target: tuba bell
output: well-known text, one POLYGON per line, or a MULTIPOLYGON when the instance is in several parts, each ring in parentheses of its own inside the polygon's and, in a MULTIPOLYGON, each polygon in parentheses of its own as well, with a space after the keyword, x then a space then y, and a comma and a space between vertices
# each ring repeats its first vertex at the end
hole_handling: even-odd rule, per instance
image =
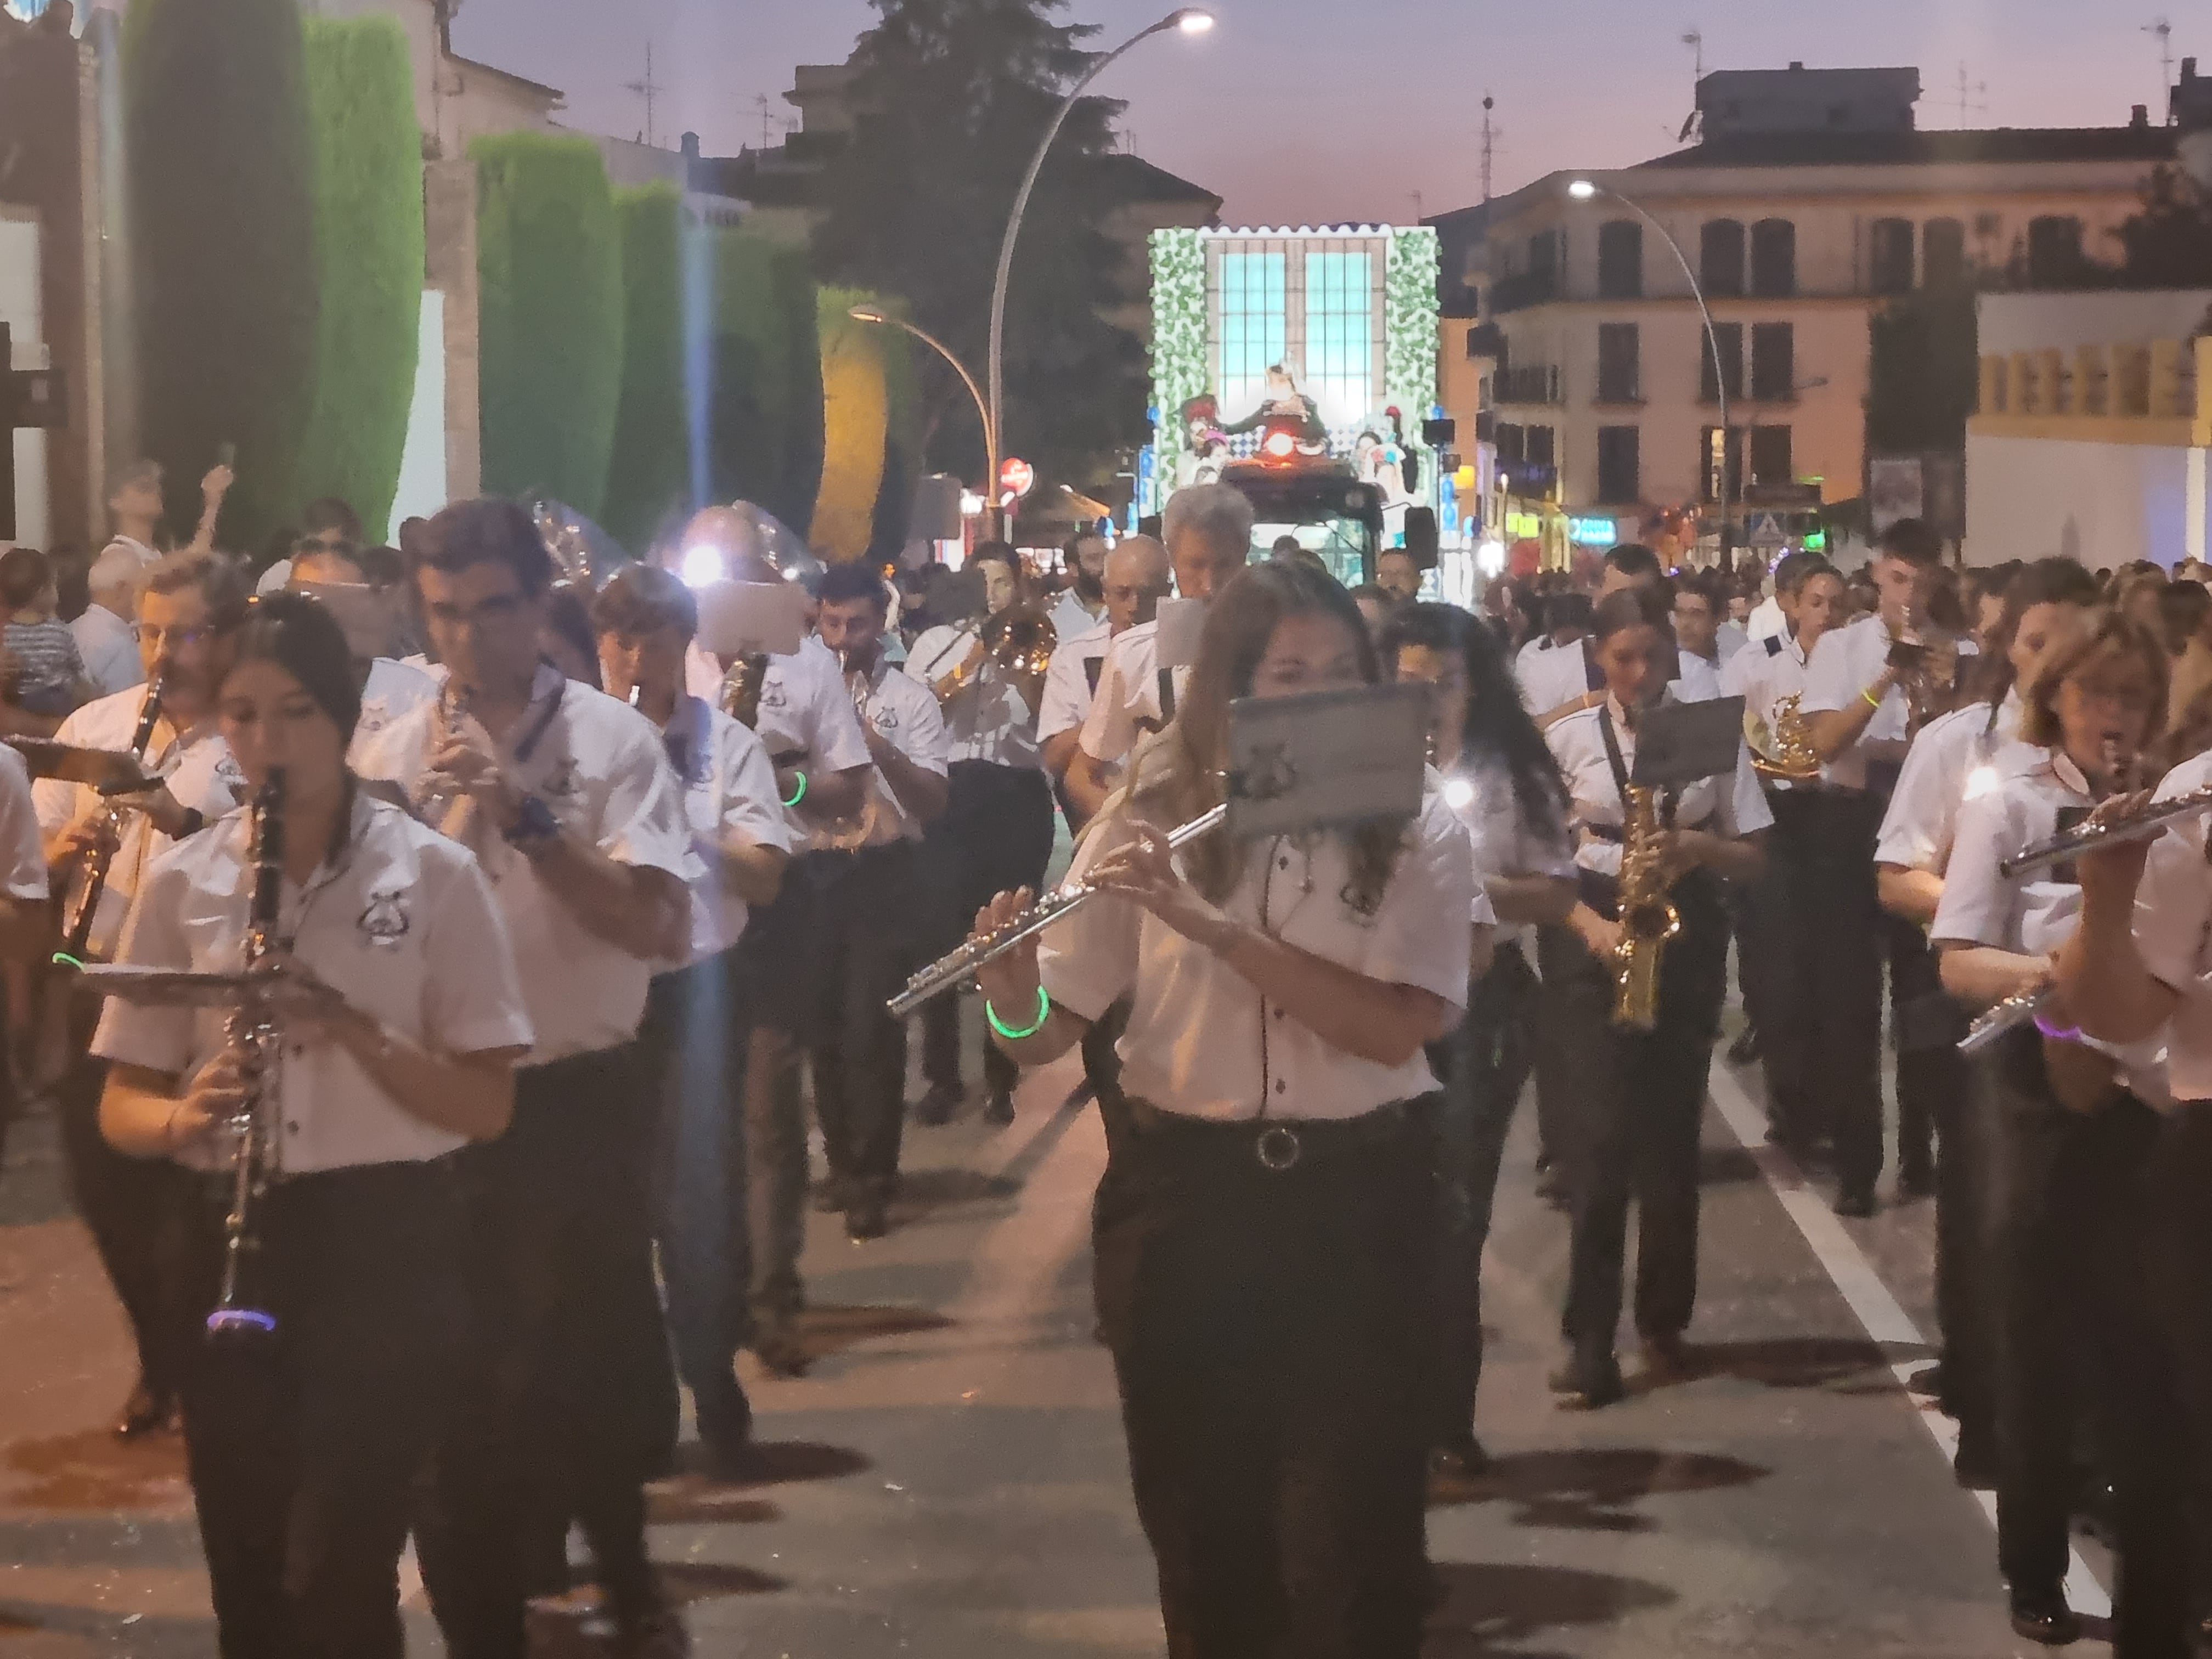
POLYGON ((1812 742, 1809 723, 1800 710, 1801 696, 1790 695, 1777 701, 1771 748, 1754 741, 1749 745, 1753 770, 1763 779, 1771 781, 1808 782, 1820 777, 1822 765, 1812 742))
POLYGON ((1041 607, 1021 602, 990 617, 982 627, 981 638, 988 653, 1003 672, 1021 676, 1040 676, 1046 672, 1059 642, 1056 627, 1041 607))
POLYGON ((761 700, 769 662, 768 653, 742 654, 734 659, 724 680, 719 700, 720 709, 749 729, 757 729, 761 700))

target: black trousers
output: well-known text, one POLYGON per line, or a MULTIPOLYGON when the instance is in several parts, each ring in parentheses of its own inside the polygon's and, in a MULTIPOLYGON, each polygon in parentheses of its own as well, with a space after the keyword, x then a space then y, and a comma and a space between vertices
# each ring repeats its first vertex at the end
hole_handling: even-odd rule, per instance
MULTIPOLYGON (((941 944, 948 950, 971 930, 975 913, 1001 891, 1040 887, 1051 857, 1054 838, 1053 799, 1045 774, 1038 770, 969 760, 951 765, 948 810, 928 830, 923 856, 929 887, 939 896, 941 944)), ((923 1075, 931 1085, 957 1090, 962 1086, 960 1004, 955 996, 935 1000, 923 1011, 923 1075)), ((994 1093, 1012 1091, 1019 1069, 995 1044, 984 1043, 983 1069, 987 1084, 994 1093)))
POLYGON ((2032 1030, 2008 1038, 1984 1063, 2002 1106, 1998 1250, 1999 1557, 2001 1571, 2015 1590, 2055 1592, 2068 1571, 2069 1527, 2077 1490, 2076 1425, 2093 1419, 2113 1484, 2121 1565, 2114 1650, 2126 1659, 2182 1659, 2190 1653, 2190 1554, 2180 1403, 2147 1286, 2147 1182, 2162 1129, 2155 1113, 2128 1096, 2088 1116, 2060 1107, 2043 1080, 2042 1038, 2032 1030))
POLYGON ((742 1083, 747 1048, 735 1010, 738 971, 734 949, 653 980, 637 1045, 657 1078, 658 1116, 653 1196, 653 1226, 677 1374, 693 1392, 702 1419, 726 1424, 749 1409, 734 1374, 734 1359, 750 1334, 750 1242, 747 1224, 747 1170, 742 1083))
POLYGON ((2142 1217, 2147 1239, 2143 1280, 2151 1297, 2154 1322, 2177 1414, 2165 1454, 2185 1483, 2182 1506, 2196 1609, 2201 1615, 2212 1601, 2212 1322, 2205 1315, 2212 1306, 2212 1207, 2204 1199, 2212 1189, 2212 1102, 2183 1102, 2166 1121, 2147 1170, 2142 1217))
POLYGON ((1579 1355, 1603 1355, 1613 1350, 1624 1298, 1627 1224, 1632 1200, 1638 1212, 1635 1321, 1646 1338, 1672 1337, 1687 1328, 1696 1299, 1699 1220, 1699 1146, 1708 1073, 1725 991, 1729 935, 1727 915, 1718 882, 1700 871, 1683 878, 1670 896, 1683 926, 1662 957, 1657 1027, 1648 1034, 1623 1030, 1612 1023, 1615 984, 1611 965, 1594 958, 1577 936, 1562 927, 1544 929, 1540 945, 1546 985, 1559 996, 1563 1026, 1579 1038, 1571 1047, 1576 1118, 1567 1158, 1572 1216, 1569 1288, 1561 1330, 1579 1355))
POLYGON ((1815 903, 1820 807, 1816 795, 1803 790, 1775 790, 1767 798, 1776 821, 1765 841, 1765 870, 1749 892, 1750 927, 1742 937, 1741 988, 1759 1033, 1770 1123, 1778 1137, 1802 1149, 1833 1132, 1821 1115, 1828 1097, 1820 1076, 1826 1060, 1821 1048, 1820 956, 1832 946, 1821 932, 1815 903))
POLYGON ((455 1172, 447 1164, 404 1164, 307 1175, 273 1187, 257 1212, 252 1302, 276 1316, 274 1336, 251 1347, 205 1342, 204 1318, 217 1300, 222 1256, 222 1199, 196 1191, 183 1254, 178 1328, 188 1464, 211 1583, 222 1659, 397 1659, 404 1652, 398 1574, 420 1477, 437 1438, 463 1346, 465 1228, 455 1172))
POLYGON ((811 1060, 815 1101, 832 1175, 886 1198, 896 1184, 902 1134, 908 1036, 906 1024, 886 1013, 884 1003, 902 987, 915 963, 918 947, 910 918, 915 903, 915 848, 902 842, 849 853, 819 855, 811 873, 817 884, 814 949, 823 957, 819 983, 823 998, 811 1060))
POLYGON ((57 1103, 63 1150, 73 1198, 133 1333, 142 1379, 157 1399, 177 1394, 187 1352, 180 1349, 178 1333, 190 1323, 180 1316, 179 1297, 184 1289, 176 1268, 183 1240, 198 1208, 199 1183, 191 1174, 168 1161, 126 1158, 109 1146, 99 1129, 99 1105, 109 1067, 88 1054, 101 1006, 98 998, 78 996, 69 1009, 70 1065, 58 1090, 57 1103))
POLYGON ((1525 1012, 1537 989, 1534 976, 1517 943, 1502 945, 1489 972, 1474 988, 1468 1016, 1452 1036, 1430 1048, 1431 1063, 1443 1085, 1437 1126, 1440 1257, 1437 1279, 1439 1400, 1435 1438, 1438 1445, 1459 1445, 1471 1432, 1485 1352, 1480 1270, 1491 1227, 1504 1143, 1532 1063, 1525 1012))
POLYGON ((1413 1658, 1419 1652, 1427 1591, 1424 1510, 1431 1376, 1433 1165, 1424 1103, 1349 1128, 1307 1129, 1297 1166, 1278 1174, 1257 1161, 1255 1125, 1211 1126, 1133 1108, 1132 1133, 1110 1162, 1095 1206, 1096 1277, 1101 1328, 1116 1361, 1137 1508, 1157 1560, 1170 1659, 1413 1658))
POLYGON ((1883 968, 1887 961, 1897 1061, 1900 1162, 1909 1170, 1930 1167, 1932 1139, 1940 1112, 1964 1091, 1964 1070, 1953 1045, 1964 1028, 1942 990, 1935 955, 1918 927, 1881 910, 1874 853, 1887 799, 1872 793, 1828 791, 1812 794, 1814 842, 1810 867, 1810 917, 1820 947, 1814 958, 1809 1051, 1819 1057, 1808 1109, 1832 1132, 1838 1182, 1847 1190, 1872 1188, 1885 1162, 1881 1079, 1883 968))
POLYGON ((653 1276, 648 1187, 654 1112, 650 1073, 632 1045, 525 1069, 518 1077, 514 1121, 503 1139, 462 1153, 477 1328, 451 1428, 439 1450, 433 1500, 418 1534, 426 1586, 454 1659, 522 1659, 526 1601, 566 1588, 565 1540, 571 1520, 580 1522, 593 1551, 599 1583, 618 1619, 641 1618, 659 1607, 659 1591, 645 1553, 643 1483, 668 1462, 675 1383, 653 1276))

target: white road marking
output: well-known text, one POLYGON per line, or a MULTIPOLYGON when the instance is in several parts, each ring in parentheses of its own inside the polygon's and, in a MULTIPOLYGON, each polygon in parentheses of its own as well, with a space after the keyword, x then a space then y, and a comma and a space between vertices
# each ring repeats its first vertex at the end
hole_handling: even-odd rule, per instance
MULTIPOLYGON (((1764 1113, 1723 1064, 1712 1066, 1709 1090, 1717 1109, 1739 1142, 1752 1154, 1766 1182, 1870 1339, 1878 1343, 1930 1346, 1818 1190, 1808 1184, 1786 1152, 1769 1144, 1764 1113)), ((2065 1594, 2075 1612, 2086 1618, 2108 1620, 2112 1613, 2110 1595, 2076 1551, 2071 1551, 2065 1594)), ((1949 1464, 1957 1451, 1956 1424, 1930 1406, 1915 1411, 1949 1464)), ((1891 1366, 1901 1389, 1925 1361, 1916 1358, 1891 1366)), ((1993 1492, 1977 1491, 1974 1495, 1994 1527, 1996 1501, 1993 1492)))

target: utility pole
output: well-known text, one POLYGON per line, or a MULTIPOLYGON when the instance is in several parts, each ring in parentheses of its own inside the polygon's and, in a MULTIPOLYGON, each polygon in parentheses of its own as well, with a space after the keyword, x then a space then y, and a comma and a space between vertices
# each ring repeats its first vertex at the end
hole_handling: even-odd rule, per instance
POLYGON ((2172 25, 2167 17, 2160 16, 2140 31, 2154 36, 2159 43, 2161 68, 2161 79, 2164 113, 2161 125, 2170 125, 2172 119, 2173 58, 2172 43, 2172 25))
POLYGON ((1493 124, 1494 97, 1486 93, 1482 101, 1483 117, 1481 137, 1480 171, 1481 198, 1486 204, 1492 199, 1497 131, 1493 124))
POLYGON ((1970 82, 1968 64, 1961 60, 1957 73, 1957 99, 1960 127, 1963 130, 1972 125, 1970 117, 1973 112, 1987 112, 1986 95, 1988 88, 1985 82, 1977 83, 1970 82))
POLYGON ((627 83, 625 89, 644 100, 646 115, 645 142, 647 147, 657 147, 655 117, 658 95, 667 88, 654 79, 652 43, 648 40, 646 49, 646 70, 643 80, 627 83))

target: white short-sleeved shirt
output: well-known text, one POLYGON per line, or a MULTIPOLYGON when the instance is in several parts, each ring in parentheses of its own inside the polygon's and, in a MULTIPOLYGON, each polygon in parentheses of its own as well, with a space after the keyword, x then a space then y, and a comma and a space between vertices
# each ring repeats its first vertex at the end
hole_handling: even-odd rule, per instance
MULTIPOLYGON (((1011 677, 987 655, 975 678, 943 701, 942 715, 952 761, 975 761, 1031 770, 1042 766, 1036 719, 1011 677)), ((979 639, 977 625, 934 627, 916 638, 903 671, 927 690, 964 663, 979 639)))
POLYGON ((1784 696, 1802 696, 1808 663, 1807 655, 1795 640, 1776 635, 1759 643, 1747 646, 1724 660, 1719 676, 1723 695, 1744 696, 1747 710, 1771 731, 1777 706, 1784 696))
POLYGON ((1066 732, 1079 730, 1086 719, 1097 690, 1113 639, 1110 624, 1101 623, 1080 634, 1063 636, 1051 659, 1042 691, 1037 731, 1040 745, 1066 732))
POLYGON ((2095 801, 2080 772, 2063 752, 2014 743, 1996 758, 1997 786, 1960 806, 1942 896, 1929 933, 1934 944, 1986 946, 2024 955, 2044 956, 2056 950, 2072 932, 2080 909, 2080 890, 2062 866, 2009 880, 1998 872, 1999 863, 2057 834, 2069 811, 2086 817, 2095 801))
MULTIPOLYGON (((179 735, 165 721, 157 727, 145 758, 147 769, 161 776, 180 805, 213 822, 236 810, 248 793, 246 781, 212 716, 189 732, 179 735)), ((120 845, 112 861, 88 948, 94 956, 107 956, 122 934, 125 919, 145 869, 173 843, 155 830, 143 814, 126 810, 122 815, 120 845)), ((83 706, 64 720, 55 735, 58 743, 125 753, 131 744, 147 694, 143 687, 136 687, 83 706)), ((32 788, 41 833, 50 836, 71 823, 90 818, 106 805, 91 787, 55 780, 40 780, 32 788)))
MULTIPOLYGON (((1863 696, 1886 668, 1893 639, 1878 612, 1821 635, 1808 665, 1802 709, 1807 714, 1847 710, 1863 696)), ((1902 685, 1891 685, 1857 741, 1824 769, 1824 779, 1840 787, 1866 789, 1869 763, 1900 763, 1905 757, 1910 733, 1910 704, 1902 685)), ((1960 640, 1957 646, 1961 657, 1974 655, 1976 648, 1971 641, 1960 640)))
MULTIPOLYGON (((1158 622, 1134 626, 1112 640, 1096 695, 1082 728, 1079 746, 1092 759, 1111 764, 1125 763, 1144 734, 1165 728, 1173 714, 1164 708, 1158 656, 1158 622)), ((1179 702, 1188 684, 1189 667, 1178 666, 1167 671, 1173 696, 1179 702)))
MULTIPOLYGON (((472 856, 393 806, 356 796, 347 847, 301 888, 285 883, 280 927, 299 962, 398 1036, 436 1053, 457 1055, 530 1048, 532 1037, 513 951, 489 884, 472 856)), ((438 1158, 459 1148, 464 1138, 410 1115, 337 1042, 286 1043, 280 1060, 275 1145, 286 1174, 438 1158)), ((252 886, 247 817, 243 814, 169 849, 150 868, 118 956, 127 964, 202 971, 233 970, 242 966, 252 886)), ((99 1057, 187 1079, 226 1046, 224 1011, 138 1006, 110 1000, 91 1048, 99 1057)))
POLYGON ((42 833, 27 764, 17 750, 0 744, 0 893, 25 902, 45 901, 50 895, 49 879, 43 855, 42 833))
POLYGON ((362 696, 361 714, 351 752, 357 755, 377 733, 415 709, 435 703, 441 695, 441 681, 396 659, 380 658, 373 659, 362 696))
MULTIPOLYGON (((1577 830, 1595 828, 1618 833, 1625 822, 1624 804, 1604 741, 1602 717, 1609 713, 1624 766, 1632 770, 1636 751, 1634 734, 1628 730, 1609 696, 1603 705, 1565 717, 1551 726, 1545 734, 1567 781, 1577 830)), ((1773 820, 1745 744, 1739 743, 1734 774, 1700 781, 1680 790, 1674 818, 1681 829, 1705 829, 1732 837, 1767 829, 1773 820)), ((1599 874, 1618 878, 1623 851, 1619 841, 1583 836, 1574 856, 1577 864, 1599 874)))
MULTIPOLYGON (((940 707, 928 686, 880 659, 868 678, 857 707, 907 761, 940 777, 948 776, 952 748, 940 707)), ((902 801, 880 769, 871 765, 868 779, 869 798, 858 823, 815 830, 809 843, 813 848, 883 846, 902 839, 920 841, 926 829, 921 820, 902 801)))
MULTIPOLYGON (((691 842, 680 789, 653 725, 624 704, 544 665, 538 670, 529 708, 508 735, 502 757, 522 787, 543 800, 562 824, 617 862, 686 877, 691 842)), ((544 883, 532 861, 501 842, 484 852, 486 868, 516 954, 536 1042, 531 1061, 540 1064, 624 1044, 636 1033, 654 966, 599 938, 544 883)), ((362 776, 395 781, 416 799, 434 742, 440 710, 434 704, 416 709, 380 732, 356 763, 362 776)))
MULTIPOLYGON (((2152 845, 2138 892, 2134 920, 2135 943, 2149 973, 2177 993, 2179 999, 2166 1033, 2171 1094, 2181 1101, 2212 1100, 2212 856, 2208 856, 2207 833, 2212 820, 2196 813, 2171 823, 2152 845)), ((2159 799, 2173 799, 2212 785, 2212 751, 2185 762, 2168 774, 2157 793, 2159 799)))
POLYGON ((1724 621, 1717 625, 1715 666, 1722 666, 1750 644, 1749 637, 1745 629, 1732 622, 1724 621))
POLYGON ((1912 742, 1881 826, 1875 854, 1877 863, 1942 875, 1950 855, 1959 814, 1965 803, 1994 792, 2002 782, 1998 758, 2017 741, 2021 706, 2014 690, 1998 706, 1993 725, 1990 704, 1978 702, 1929 722, 1912 742))
POLYGON ((103 549, 101 557, 118 550, 137 559, 143 568, 149 568, 160 562, 165 556, 158 550, 129 537, 118 535, 103 549))
POLYGON ((103 696, 114 695, 143 683, 145 677, 135 632, 130 622, 95 603, 90 605, 70 626, 77 645, 86 675, 103 696))
MULTIPOLYGON (((1531 715, 1540 718, 1601 686, 1588 653, 1589 641, 1554 649, 1534 657, 1520 684, 1531 715)), ((1678 651, 1678 673, 1668 690, 1675 701, 1686 702, 1718 699, 1722 695, 1718 676, 1711 665, 1685 651, 1678 651)))
POLYGON ((749 920, 749 907, 729 883, 722 850, 726 839, 732 836, 751 845, 790 852, 791 843, 772 764, 757 734, 703 700, 681 696, 663 736, 663 745, 683 793, 684 812, 691 838, 685 877, 691 893, 691 945, 686 965, 703 961, 737 945, 749 920))
MULTIPOLYGON (((1119 1044, 1124 1090, 1164 1111, 1214 1121, 1344 1120, 1432 1091, 1437 1084, 1421 1053, 1395 1068, 1355 1058, 1330 1047, 1209 951, 1127 902, 1107 896, 1077 909, 1043 933, 1040 957, 1043 982, 1054 1001, 1094 1021, 1125 994, 1133 998, 1128 1026, 1119 1044)), ((1336 836, 1275 839, 1247 847, 1242 878, 1221 908, 1288 944, 1376 981, 1420 988, 1462 1009, 1470 990, 1469 925, 1476 885, 1467 830, 1432 790, 1412 825, 1392 878, 1372 916, 1355 913, 1344 896, 1352 872, 1345 839, 1336 836)), ((1129 836, 1128 821, 1118 810, 1085 840, 1069 878, 1077 881, 1129 836)))
POLYGON ((1746 634, 1752 645, 1758 646, 1769 637, 1785 636, 1791 631, 1778 597, 1768 595, 1753 610, 1745 625, 1746 634))
POLYGON ((1106 626, 1108 620, 1106 609, 1103 602, 1095 612, 1084 604, 1071 587, 1060 594, 1048 615, 1062 642, 1094 629, 1106 626))
MULTIPOLYGON (((770 657, 763 684, 756 729, 773 763, 796 755, 801 768, 811 774, 836 775, 870 766, 869 752, 838 658, 811 634, 794 654, 770 657)), ((690 694, 719 707, 726 676, 716 662, 695 642, 687 659, 687 689, 690 694)), ((815 827, 794 811, 787 811, 787 824, 793 848, 804 847, 815 827)))
MULTIPOLYGON (((1468 832, 1482 908, 1488 908, 1486 884, 1503 878, 1537 876, 1573 879, 1576 871, 1565 823, 1553 824, 1548 836, 1530 822, 1515 790, 1510 769, 1493 757, 1460 764, 1443 785, 1444 799, 1468 832)), ((1518 939, 1530 931, 1524 924, 1507 927, 1500 933, 1500 943, 1518 939)), ((1476 920, 1497 922, 1494 910, 1486 916, 1478 914, 1476 920)))

